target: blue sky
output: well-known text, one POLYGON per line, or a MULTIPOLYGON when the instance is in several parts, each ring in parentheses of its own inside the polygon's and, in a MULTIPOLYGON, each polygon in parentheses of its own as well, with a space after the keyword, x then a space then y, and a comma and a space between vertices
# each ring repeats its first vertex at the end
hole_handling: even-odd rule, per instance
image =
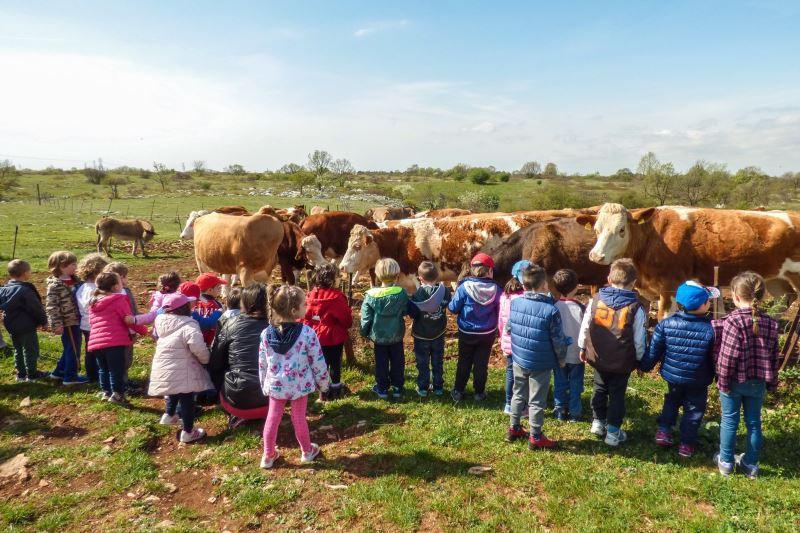
POLYGON ((320 148, 350 159, 358 169, 396 169, 415 164, 448 167, 460 162, 515 170, 527 160, 554 161, 565 171, 608 172, 635 164, 648 149, 683 169, 699 158, 725 163, 732 169, 752 164, 774 173, 800 169, 800 2, 754 2, 259 2, 0 2, 0 79, 0 154, 23 166, 80 166, 101 156, 109 164, 149 165, 156 160, 176 167, 200 158, 216 169, 237 162, 252 170, 274 169, 287 162, 305 162, 307 152, 320 148))

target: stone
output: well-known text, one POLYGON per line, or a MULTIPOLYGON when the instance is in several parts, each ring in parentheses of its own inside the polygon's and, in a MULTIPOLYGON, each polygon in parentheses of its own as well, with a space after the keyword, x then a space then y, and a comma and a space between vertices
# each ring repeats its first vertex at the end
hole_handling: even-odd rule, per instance
POLYGON ((344 490, 348 488, 348 486, 347 485, 339 484, 325 484, 325 487, 329 489, 330 490, 344 490))
POLYGON ((357 428, 361 428, 366 426, 367 425, 367 421, 365 420, 360 420, 356 425, 357 428))
POLYGON ((217 501, 217 497, 216 496, 212 496, 207 499, 207 502, 213 504, 217 501))
POLYGON ((174 522, 170 520, 164 520, 156 524, 156 528, 162 529, 166 529, 170 528, 174 526, 174 522))
POLYGON ((30 397, 28 397, 30 396, 26 397, 20 402, 19 407, 24 408, 29 407, 32 405, 32 401, 30 397))
POLYGON ((492 471, 492 467, 488 466, 481 465, 477 465, 469 468, 468 473, 475 476, 481 476, 487 473, 492 471))
POLYGON ((26 467, 28 463, 28 457, 21 453, 0 464, 0 477, 7 477, 18 476, 23 472, 27 471, 26 467))
POLYGON ((38 484, 39 487, 42 488, 46 487, 50 485, 50 482, 45 479, 41 479, 38 484))
POLYGON ((117 437, 112 436, 102 441, 105 444, 110 444, 115 442, 116 438, 117 437))
POLYGON ((165 483, 164 486, 169 493, 172 494, 178 491, 178 487, 175 484, 171 483, 165 483))
POLYGON ((326 426, 321 426, 317 429, 320 431, 328 431, 333 429, 333 426, 331 425, 324 425, 326 426))
POLYGON ((145 497, 143 501, 149 503, 153 503, 158 502, 162 499, 161 498, 155 495, 150 495, 146 497, 145 497))

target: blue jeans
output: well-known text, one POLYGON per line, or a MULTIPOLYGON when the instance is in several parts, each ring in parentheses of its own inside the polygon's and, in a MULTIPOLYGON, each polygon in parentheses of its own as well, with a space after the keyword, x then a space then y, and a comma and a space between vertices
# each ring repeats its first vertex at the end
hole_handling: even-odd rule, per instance
POLYGON ((195 413, 195 397, 194 393, 183 393, 179 394, 170 395, 166 397, 166 414, 173 416, 178 413, 183 424, 183 430, 187 432, 192 432, 195 413))
POLYGON ((378 389, 382 392, 388 392, 390 385, 402 391, 404 387, 405 355, 404 357, 403 343, 399 342, 391 345, 374 345, 375 361, 375 376, 378 389))
MULTIPOLYGON (((90 382, 94 383, 99 381, 97 363, 95 358, 90 356, 84 357, 84 369, 86 377, 90 382)), ((82 334, 84 342, 85 350, 88 356, 88 347, 90 332, 88 331, 82 330, 82 334)))
POLYGON ((758 465, 760 451, 762 444, 761 411, 766 390, 765 381, 753 379, 742 383, 732 383, 729 392, 720 392, 721 417, 720 428, 720 460, 727 463, 733 463, 736 441, 736 436, 740 418, 740 412, 743 412, 744 420, 747 431, 747 443, 744 461, 747 465, 754 466, 758 465))
POLYGON ((580 416, 582 412, 581 395, 584 390, 584 379, 585 367, 584 363, 572 364, 567 363, 564 368, 556 368, 554 371, 554 405, 556 410, 567 411, 571 417, 576 418, 580 416))
POLYGON ((81 351, 82 337, 81 328, 77 325, 65 327, 61 336, 61 340, 63 348, 62 354, 53 373, 67 381, 73 380, 78 374, 78 367, 81 351))
POLYGON ((694 445, 697 441, 698 431, 707 406, 708 386, 691 386, 668 383, 668 391, 665 395, 662 411, 657 420, 658 428, 668 432, 674 427, 677 420, 679 409, 684 408, 680 426, 680 443, 694 445))
POLYGON ((116 346, 93 351, 90 355, 94 356, 96 360, 98 368, 98 375, 101 388, 106 393, 115 393, 124 394, 125 390, 124 372, 125 362, 125 346, 116 346))
POLYGON ((431 383, 431 372, 432 374, 433 390, 443 390, 444 386, 444 373, 443 364, 445 341, 444 334, 437 339, 429 340, 414 338, 414 350, 416 361, 416 366, 418 371, 417 386, 419 390, 427 391, 431 383))
POLYGON ((511 403, 513 396, 514 376, 513 371, 513 360, 512 355, 507 355, 507 363, 505 375, 505 401, 506 405, 511 405, 511 403))

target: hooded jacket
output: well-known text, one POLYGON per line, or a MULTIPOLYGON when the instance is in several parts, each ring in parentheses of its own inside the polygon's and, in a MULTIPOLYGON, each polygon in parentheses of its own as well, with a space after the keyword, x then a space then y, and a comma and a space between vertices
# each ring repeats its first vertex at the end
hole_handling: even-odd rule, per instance
MULTIPOLYGON (((124 323, 125 316, 132 316, 129 298, 125 293, 115 293, 104 296, 89 306, 90 335, 86 351, 95 351, 110 347, 125 346, 132 346, 133 342, 129 330, 129 326, 124 323)), ((147 334, 147 329, 143 326, 132 326, 136 333, 147 334)))
POLYGON ((660 373, 666 382, 677 385, 696 386, 709 386, 714 376, 714 366, 713 351, 715 338, 709 315, 703 316, 682 312, 678 312, 657 324, 647 353, 640 363, 640 368, 645 371, 651 371, 660 360, 662 362, 660 373))
POLYGON ((360 331, 361 335, 369 338, 378 345, 388 345, 402 342, 405 332, 405 323, 403 318, 407 311, 409 299, 404 289, 398 286, 391 286, 387 287, 376 287, 367 291, 361 308, 360 331))
POLYGON ((523 295, 524 291, 519 292, 509 293, 502 293, 500 300, 498 319, 498 328, 500 336, 500 342, 501 350, 506 356, 510 357, 512 354, 512 349, 510 333, 507 328, 508 321, 511 307, 511 302, 515 299, 523 295))
POLYGON ((495 334, 497 327, 500 298, 502 291, 501 287, 494 281, 487 278, 467 277, 460 282, 448 307, 451 312, 457 315, 457 323, 459 330, 464 333, 480 335, 495 334))
POLYGON ((209 352, 204 340, 198 323, 190 317, 168 313, 164 313, 156 317, 155 328, 158 334, 155 354, 152 361, 148 394, 152 396, 163 396, 206 391, 212 389, 213 385, 207 371, 203 367, 209 360, 209 352))
POLYGON ((242 314, 226 321, 220 328, 212 345, 209 369, 214 386, 222 393, 226 401, 232 406, 239 409, 251 409, 265 406, 268 402, 262 391, 259 377, 258 362, 259 346, 261 334, 270 324, 266 318, 257 318, 242 314))
POLYGON ((295 324, 271 325, 262 332, 259 348, 258 368, 262 391, 265 396, 282 400, 294 400, 310 394, 316 390, 327 391, 330 384, 329 374, 319 341, 313 329, 303 324, 295 324))
POLYGON ((332 346, 342 344, 349 339, 349 329, 352 325, 352 313, 346 297, 339 289, 317 287, 308 292, 306 300, 307 310, 303 323, 313 328, 322 346, 332 346))
POLYGON ((34 285, 28 282, 11 280, 4 286, 0 286, 0 309, 4 314, 4 326, 11 335, 35 331, 39 326, 47 326, 47 317, 39 294, 34 285))
POLYGON ((437 339, 445 333, 447 322, 446 309, 452 296, 450 290, 440 282, 434 285, 421 285, 411 297, 411 303, 408 307, 409 314, 413 320, 412 327, 412 335, 416 338, 423 340, 432 340, 437 339))
MULTIPOLYGON (((46 281, 47 290, 46 293, 46 311, 50 328, 54 330, 63 327, 68 327, 80 324, 80 316, 72 287, 56 276, 49 276, 46 281)), ((73 282, 78 283, 77 278, 73 276, 73 282)))
POLYGON ((526 292, 520 297, 511 302, 508 328, 510 332, 513 363, 525 369, 532 371, 542 371, 556 368, 566 360, 567 347, 573 340, 564 335, 560 313, 555 305, 555 301, 551 296, 538 293, 526 292))

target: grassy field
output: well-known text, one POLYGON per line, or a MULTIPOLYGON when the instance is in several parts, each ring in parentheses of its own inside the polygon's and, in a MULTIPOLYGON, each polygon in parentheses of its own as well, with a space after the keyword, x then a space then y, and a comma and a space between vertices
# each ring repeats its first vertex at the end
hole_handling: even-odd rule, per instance
MULTIPOLYGON (((371 396, 371 349, 358 340, 356 350, 361 366, 345 369, 344 380, 354 393, 344 399, 311 409, 310 422, 314 441, 322 445, 324 458, 312 466, 302 468, 287 415, 278 440, 285 458, 274 471, 260 471, 260 428, 257 424, 228 432, 223 413, 209 408, 197 422, 210 433, 204 444, 180 446, 171 431, 156 424, 164 405, 160 399, 135 397, 129 409, 98 402, 89 388, 67 390, 50 383, 14 384, 13 360, 7 352, 0 359, 0 463, 22 453, 29 459, 25 476, 0 477, 0 527, 27 530, 170 530, 179 531, 347 529, 365 530, 579 530, 797 530, 800 526, 800 371, 783 373, 780 392, 770 396, 764 414, 765 442, 761 478, 752 482, 740 476, 722 479, 709 461, 717 443, 718 397, 713 389, 701 447, 695 459, 679 460, 676 450, 658 450, 651 440, 666 385, 655 375, 632 378, 628 396, 630 443, 612 451, 589 435, 589 421, 571 424, 547 420, 547 435, 560 441, 559 450, 531 452, 524 443, 508 444, 503 441, 508 419, 501 414, 503 378, 501 364, 490 370, 488 401, 455 405, 447 398, 418 399, 413 393, 413 356, 407 344, 407 396, 402 403, 387 403, 371 396), (492 468, 480 477, 468 473, 473 465, 492 468)), ((21 226, 16 255, 33 261, 39 283, 48 253, 62 247, 82 254, 94 248, 93 222, 105 212, 108 201, 76 177, 61 186, 76 193, 61 206, 16 201, 0 205, 0 257, 10 256, 14 224, 21 226)), ((253 185, 233 183, 213 197, 190 193, 113 201, 112 213, 149 218, 151 208, 157 232, 150 259, 132 259, 128 247, 114 256, 131 264, 134 290, 144 300, 148 285, 159 273, 175 267, 188 276, 195 273, 189 243, 177 243, 178 224, 190 210, 205 206, 241 204, 247 206, 325 203, 317 200, 251 196, 241 189, 253 185)), ((147 339, 137 344, 133 378, 146 380, 154 345, 147 339)), ((58 357, 59 342, 43 332, 41 368, 49 371, 58 357)), ((448 342, 447 383, 452 384, 455 345, 448 342)), ((590 371, 583 400, 588 413, 590 371)), ((46 176, 48 191, 59 185, 52 176, 46 176)), ((521 182, 491 186, 510 191, 521 182)), ((19 180, 27 191, 35 182, 19 180)))

